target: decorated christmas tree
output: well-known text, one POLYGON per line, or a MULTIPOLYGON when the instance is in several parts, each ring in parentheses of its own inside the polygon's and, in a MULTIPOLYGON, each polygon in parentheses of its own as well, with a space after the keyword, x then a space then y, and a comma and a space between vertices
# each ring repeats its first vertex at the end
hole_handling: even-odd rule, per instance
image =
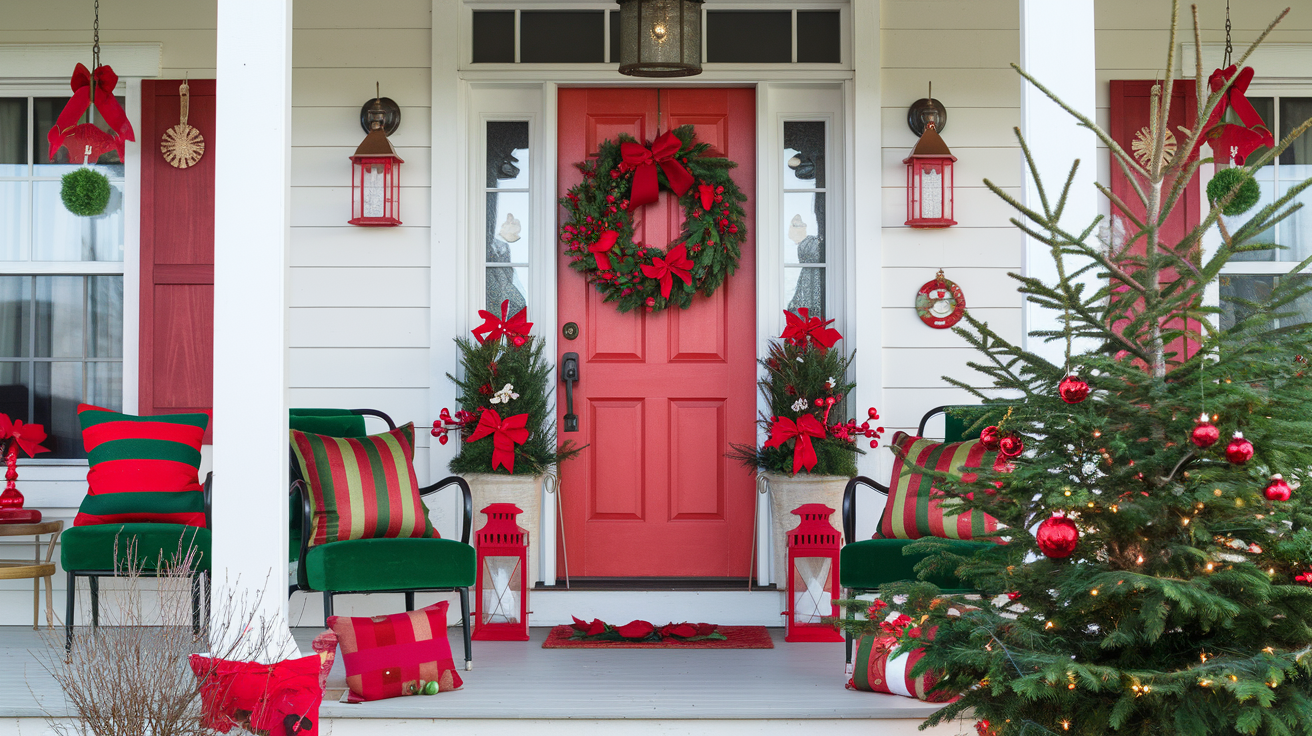
MULTIPOLYGON (((1297 198, 1312 182, 1297 184, 1254 213, 1222 219, 1222 211, 1234 212, 1252 173, 1275 159, 1312 121, 1297 126, 1284 140, 1243 150, 1232 142, 1265 138, 1255 124, 1226 122, 1225 111, 1247 104, 1233 87, 1252 48, 1233 66, 1206 77, 1198 63, 1198 122, 1174 132, 1179 148, 1166 144, 1176 39, 1174 18, 1163 84, 1152 91, 1147 155, 1139 160, 1088 119, 1052 97, 1098 135, 1130 182, 1136 201, 1125 202, 1102 186, 1125 230, 1062 220, 1071 178, 1056 196, 1039 181, 1040 201, 1027 207, 985 182, 1018 211, 1014 224, 1050 249, 1060 277, 1054 282, 1012 274, 1028 301, 1060 313, 1059 329, 1031 336, 1066 348, 1064 359, 1053 362, 1008 340, 968 313, 961 335, 980 352, 972 367, 987 377, 990 390, 976 390, 979 380, 945 379, 977 396, 983 406, 966 413, 987 447, 1004 450, 1004 460, 973 475, 934 473, 941 501, 988 513, 1005 526, 993 546, 970 557, 951 555, 941 540, 921 539, 909 552, 935 551, 920 571, 953 571, 980 592, 978 597, 952 599, 927 582, 899 583, 880 590, 889 608, 869 608, 873 621, 850 626, 859 634, 874 635, 890 610, 904 615, 898 647, 925 649, 913 673, 937 673, 937 692, 961 696, 928 720, 932 724, 970 715, 980 734, 1312 734, 1312 376, 1306 374, 1312 329, 1297 322, 1296 302, 1312 291, 1299 262, 1263 300, 1209 301, 1209 290, 1231 258, 1274 246, 1253 240, 1298 209, 1297 198), (1204 142, 1221 162, 1244 161, 1226 187, 1215 187, 1202 222, 1178 240, 1165 239, 1163 226, 1205 159, 1204 142), (1203 247, 1208 232, 1218 233, 1219 246, 1203 247)), ((1021 70, 1027 81, 1047 93, 1036 78, 1021 70)))
POLYGON ((495 473, 539 475, 550 466, 571 458, 580 451, 569 442, 557 445, 554 409, 550 401, 554 371, 543 355, 543 342, 530 334, 531 326, 524 309, 507 318, 508 302, 503 302, 500 316, 480 309, 484 324, 472 331, 474 339, 456 338, 456 343, 462 354, 463 377, 447 376, 460 388, 459 408, 454 415, 444 408, 433 434, 445 445, 451 431, 461 443, 459 453, 448 463, 452 473, 495 473))

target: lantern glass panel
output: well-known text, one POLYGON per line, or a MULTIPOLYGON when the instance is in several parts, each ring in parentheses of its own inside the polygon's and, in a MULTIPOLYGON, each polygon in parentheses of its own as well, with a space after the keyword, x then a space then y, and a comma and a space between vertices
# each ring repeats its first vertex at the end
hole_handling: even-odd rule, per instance
POLYGON ((385 169, 383 162, 374 161, 363 164, 362 197, 362 216, 369 218, 385 217, 386 184, 385 169))
POLYGON ((921 166, 921 217, 927 219, 938 219, 943 217, 943 187, 944 181, 942 164, 934 163, 921 166))
POLYGON ((520 624, 520 601, 523 573, 520 556, 485 556, 483 560, 482 599, 480 603, 480 621, 484 624, 520 624))
POLYGON ((792 581, 789 588, 793 598, 793 624, 821 624, 822 617, 832 615, 832 557, 795 557, 793 561, 792 581))

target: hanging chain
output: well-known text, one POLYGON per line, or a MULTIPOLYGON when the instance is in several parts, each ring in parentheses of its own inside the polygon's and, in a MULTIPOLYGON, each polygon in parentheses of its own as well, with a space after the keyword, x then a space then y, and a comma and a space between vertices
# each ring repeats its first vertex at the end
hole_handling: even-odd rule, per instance
POLYGON ((1226 12, 1225 31, 1226 35, 1225 42, 1224 59, 1222 67, 1227 69, 1231 64, 1231 60, 1233 49, 1232 47, 1231 34, 1232 25, 1231 24, 1229 0, 1227 0, 1226 7, 1226 12))
POLYGON ((99 26, 99 0, 94 0, 94 7, 93 42, 93 71, 100 66, 99 26))

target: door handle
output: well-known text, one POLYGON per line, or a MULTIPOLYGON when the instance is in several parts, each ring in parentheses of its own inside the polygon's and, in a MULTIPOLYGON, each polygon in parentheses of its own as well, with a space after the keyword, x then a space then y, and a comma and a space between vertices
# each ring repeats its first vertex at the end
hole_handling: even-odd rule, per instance
POLYGON ((574 411, 573 402, 573 391, 574 385, 579 379, 580 375, 578 354, 574 352, 563 353, 560 372, 562 381, 566 384, 566 413, 563 419, 563 432, 578 432, 578 418, 574 411))

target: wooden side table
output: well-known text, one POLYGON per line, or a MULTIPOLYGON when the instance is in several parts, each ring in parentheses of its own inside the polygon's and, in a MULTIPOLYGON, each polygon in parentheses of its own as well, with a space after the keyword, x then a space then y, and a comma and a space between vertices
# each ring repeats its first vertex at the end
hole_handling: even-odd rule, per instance
POLYGON ((34 590, 34 629, 39 628, 40 592, 40 579, 45 578, 46 596, 46 615, 48 627, 53 627, 53 592, 52 579, 56 571, 56 565, 52 560, 55 545, 64 525, 62 520, 28 524, 0 524, 0 537, 35 536, 35 555, 33 560, 0 560, 0 580, 33 578, 34 590), (43 560, 41 554, 41 537, 44 533, 51 534, 43 560))

